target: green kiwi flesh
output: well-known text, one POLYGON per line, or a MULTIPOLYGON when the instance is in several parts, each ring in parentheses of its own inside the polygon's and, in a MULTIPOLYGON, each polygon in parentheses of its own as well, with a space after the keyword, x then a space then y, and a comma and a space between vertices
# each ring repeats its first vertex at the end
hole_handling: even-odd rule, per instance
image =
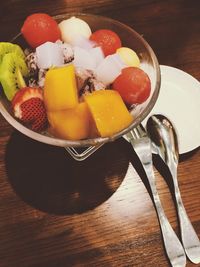
POLYGON ((0 81, 3 88, 5 94, 9 101, 10 99, 11 101, 17 91, 21 88, 26 86, 26 84, 23 77, 26 77, 28 74, 28 69, 24 59, 14 52, 12 52, 4 55, 0 67, 0 81))
POLYGON ((20 57, 23 59, 25 59, 25 56, 23 51, 19 45, 10 43, 8 42, 0 42, 0 64, 5 54, 12 52, 14 52, 20 57))

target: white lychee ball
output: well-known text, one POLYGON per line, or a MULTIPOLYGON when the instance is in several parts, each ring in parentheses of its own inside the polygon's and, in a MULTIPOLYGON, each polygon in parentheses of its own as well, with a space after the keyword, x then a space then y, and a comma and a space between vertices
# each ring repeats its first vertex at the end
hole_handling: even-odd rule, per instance
POLYGON ((73 16, 73 17, 70 18, 62 21, 62 22, 59 23, 59 27, 61 32, 62 40, 67 43, 69 43, 73 45, 74 40, 78 37, 76 36, 82 36, 86 38, 89 38, 92 32, 89 26, 84 20, 77 18, 73 16))

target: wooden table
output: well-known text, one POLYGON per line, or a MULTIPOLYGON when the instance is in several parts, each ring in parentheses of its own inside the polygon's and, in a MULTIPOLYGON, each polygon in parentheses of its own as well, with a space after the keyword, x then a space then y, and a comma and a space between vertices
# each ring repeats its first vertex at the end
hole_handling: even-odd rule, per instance
MULTIPOLYGON (((145 179, 139 167, 137 159, 130 146, 125 140, 121 139, 111 144, 105 145, 87 160, 81 163, 76 162, 68 155, 64 149, 53 147, 33 141, 16 131, 0 115, 0 267, 26 267, 107 266, 143 266, 153 267, 170 266, 164 251, 160 230, 155 211, 151 199, 145 186, 145 179)), ((199 11, 200 7, 199 1, 129 0, 95 0, 80 1, 60 0, 55 1, 45 0, 7 0, 1 3, 0 16, 1 25, 0 36, 0 41, 8 40, 17 33, 27 15, 36 12, 45 12, 51 15, 74 11, 104 15, 118 20, 130 26, 143 35, 155 51, 160 64, 170 65, 184 70, 200 80, 200 41, 199 37, 200 27, 199 11)), ((184 203, 190 218, 200 237, 200 149, 194 151, 181 157, 178 170, 180 187, 184 203)), ((179 231, 174 205, 166 183, 160 174, 168 177, 167 170, 155 157, 155 170, 160 196, 168 217, 178 235, 179 231)), ((188 260, 187 266, 194 266, 188 260)))

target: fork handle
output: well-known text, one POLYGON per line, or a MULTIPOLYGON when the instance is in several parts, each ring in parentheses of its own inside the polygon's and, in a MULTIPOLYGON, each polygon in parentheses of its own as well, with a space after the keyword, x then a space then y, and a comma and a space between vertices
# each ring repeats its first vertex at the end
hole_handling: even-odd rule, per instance
POLYGON ((191 261, 196 264, 200 263, 200 242, 198 237, 193 227, 183 204, 180 192, 177 179, 177 167, 174 167, 174 170, 172 167, 171 169, 174 185, 175 194, 176 202, 178 213, 180 225, 181 235, 183 245, 185 249, 186 254, 190 260, 191 261))
POLYGON ((165 214, 162 206, 160 200, 156 187, 151 182, 151 188, 153 196, 153 198, 156 210, 160 225, 162 233, 165 248, 169 259, 172 266, 175 267, 185 266, 186 264, 186 259, 184 251, 182 245, 170 224, 165 214))
POLYGON ((168 220, 165 214, 157 191, 155 177, 153 167, 152 157, 151 150, 151 143, 145 131, 140 127, 139 127, 127 134, 128 139, 139 158, 148 179, 149 184, 152 192, 153 199, 155 206, 160 225, 161 230, 166 251, 168 257, 172 266, 173 267, 184 267, 186 264, 186 256, 183 247, 175 233, 168 220))
POLYGON ((166 252, 172 266, 173 267, 182 267, 186 266, 186 256, 183 247, 175 233, 168 220, 163 209, 157 190, 153 168, 152 158, 150 146, 148 152, 145 149, 145 154, 141 147, 137 149, 136 150, 135 144, 136 140, 135 140, 131 137, 130 136, 129 140, 134 149, 138 156, 142 164, 144 170, 147 176, 152 193, 154 203, 159 221, 162 234, 165 248, 166 252))

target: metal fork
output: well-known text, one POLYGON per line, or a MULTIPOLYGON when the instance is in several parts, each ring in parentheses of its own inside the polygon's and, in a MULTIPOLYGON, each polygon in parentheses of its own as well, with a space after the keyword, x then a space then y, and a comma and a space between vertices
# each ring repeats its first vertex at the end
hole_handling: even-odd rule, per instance
POLYGON ((148 180, 152 193, 153 199, 155 206, 163 238, 164 244, 166 251, 168 257, 172 266, 175 267, 182 267, 186 265, 186 256, 183 247, 174 231, 169 222, 165 214, 157 191, 155 177, 153 169, 152 157, 151 148, 151 142, 147 134, 142 125, 140 125, 136 128, 135 128, 126 135, 126 137, 132 145, 136 153, 142 164, 144 170, 147 176, 148 180))

